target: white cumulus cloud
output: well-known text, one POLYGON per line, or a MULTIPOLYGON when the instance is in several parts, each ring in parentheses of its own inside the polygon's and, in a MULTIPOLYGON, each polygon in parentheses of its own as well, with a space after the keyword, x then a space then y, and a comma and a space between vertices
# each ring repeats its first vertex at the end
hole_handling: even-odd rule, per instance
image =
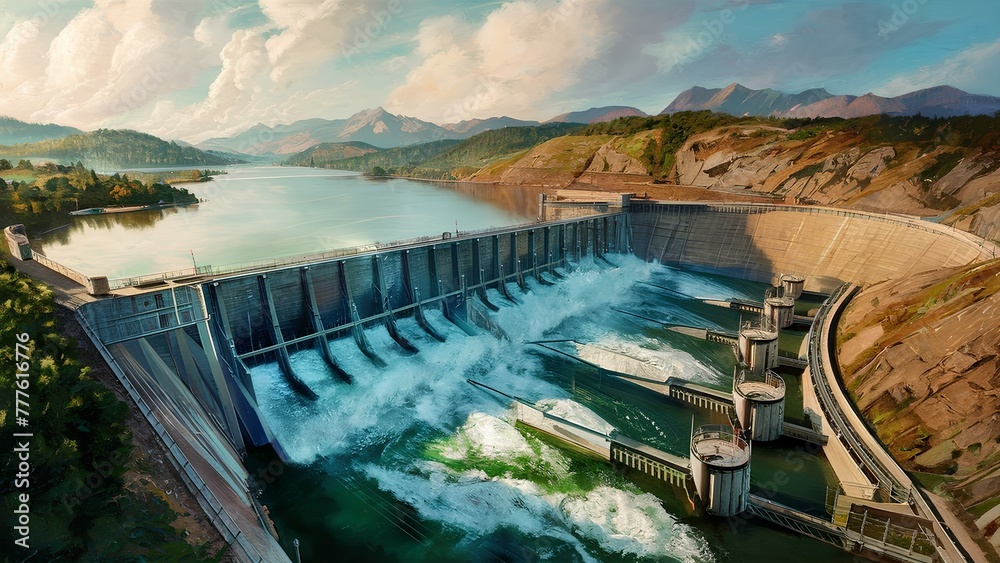
POLYGON ((89 129, 114 120, 153 102, 159 97, 176 89, 188 87, 210 59, 205 45, 192 37, 190 31, 197 24, 193 11, 201 8, 194 4, 147 0, 143 1, 102 0, 76 12, 67 22, 59 23, 44 16, 17 22, 0 43, 0 62, 4 69, 0 92, 0 105, 9 113, 31 120, 56 122, 89 129))
POLYGON ((683 2, 667 8, 660 4, 621 3, 610 0, 568 0, 564 2, 516 0, 504 4, 489 14, 481 24, 449 16, 424 20, 415 38, 419 63, 389 95, 385 106, 390 110, 438 122, 451 122, 492 115, 534 116, 540 106, 577 86, 603 88, 602 82, 613 79, 641 64, 649 65, 644 70, 655 69, 656 59, 643 51, 648 45, 662 40, 662 33, 673 25, 677 13, 686 18, 691 11, 683 2))

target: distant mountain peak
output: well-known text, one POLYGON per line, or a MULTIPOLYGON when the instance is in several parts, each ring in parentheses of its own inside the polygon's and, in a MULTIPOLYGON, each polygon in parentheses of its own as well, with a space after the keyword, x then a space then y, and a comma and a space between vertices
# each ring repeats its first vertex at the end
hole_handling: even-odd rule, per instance
POLYGON ((636 116, 645 118, 648 114, 636 108, 629 106, 603 106, 601 107, 592 107, 586 110, 580 111, 570 112, 558 115, 546 121, 545 123, 553 123, 557 122, 572 123, 595 123, 609 121, 621 117, 636 116))
POLYGON ((847 95, 831 95, 825 88, 812 88, 792 95, 772 89, 754 90, 735 82, 722 88, 711 89, 695 86, 679 94, 661 113, 708 110, 736 115, 749 115, 787 117, 858 117, 880 113, 892 115, 913 115, 919 112, 923 115, 946 117, 965 114, 992 114, 1000 109, 1000 97, 973 95, 948 85, 936 86, 889 98, 868 92, 861 96, 847 95))
POLYGON ((322 143, 364 142, 381 148, 389 148, 438 140, 465 138, 481 131, 511 125, 532 124, 511 119, 508 123, 495 123, 473 124, 462 130, 451 127, 444 127, 412 117, 394 114, 379 106, 358 111, 346 119, 331 120, 314 118, 268 128, 268 135, 261 135, 254 128, 227 138, 213 138, 198 144, 200 148, 234 151, 254 155, 268 155, 275 156, 295 154, 322 143))

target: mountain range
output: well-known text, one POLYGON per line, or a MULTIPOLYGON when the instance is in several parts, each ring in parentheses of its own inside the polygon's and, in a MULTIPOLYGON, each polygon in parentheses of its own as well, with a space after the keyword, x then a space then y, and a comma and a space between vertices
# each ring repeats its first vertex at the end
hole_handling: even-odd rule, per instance
MULTIPOLYGON (((622 117, 648 117, 645 112, 630 106, 605 106, 560 114, 544 122, 517 119, 507 116, 474 119, 440 125, 407 116, 393 114, 380 107, 361 111, 345 119, 314 118, 270 126, 259 123, 240 133, 227 137, 215 137, 192 146, 178 140, 177 145, 191 150, 183 156, 186 162, 218 163, 225 161, 285 158, 324 144, 362 143, 376 150, 451 139, 463 140, 483 132, 512 127, 530 127, 548 123, 572 123, 591 124, 610 121, 622 117), (194 150, 209 154, 197 155, 194 150)), ((992 114, 1000 110, 1000 98, 986 95, 974 95, 949 86, 938 86, 893 97, 884 97, 869 93, 862 95, 833 95, 821 87, 791 94, 773 89, 754 90, 734 82, 723 88, 694 87, 680 93, 660 114, 705 110, 737 116, 806 117, 832 117, 851 118, 877 114, 945 117, 962 115, 992 114)), ((29 123, 6 117, 0 117, 0 145, 8 145, 6 153, 13 156, 12 145, 18 145, 17 151, 31 156, 47 156, 36 147, 20 146, 85 134, 78 129, 54 124, 29 123)), ((75 147, 57 154, 67 157, 81 152, 96 157, 95 151, 75 147)), ((137 160, 135 155, 126 155, 122 158, 104 152, 99 155, 106 161, 137 160)), ((157 159, 177 151, 154 149, 142 158, 161 152, 157 159)), ((348 152, 359 150, 356 146, 348 148, 348 152)))
POLYGON ((877 114, 898 115, 914 115, 919 114, 930 117, 949 117, 961 115, 991 114, 1000 111, 1000 97, 971 94, 950 86, 938 86, 888 98, 869 93, 860 96, 848 95, 833 95, 821 88, 811 89, 795 94, 791 94, 771 89, 754 90, 734 82, 724 88, 709 89, 694 87, 679 94, 660 114, 671 114, 683 111, 709 110, 739 116, 743 115, 785 117, 832 117, 851 118, 877 114))
MULTIPOLYGON (((239 154, 264 155, 294 155, 321 143, 363 142, 382 148, 390 148, 447 139, 465 139, 486 131, 512 127, 537 126, 543 122, 530 120, 521 120, 506 116, 468 120, 440 125, 405 116, 393 114, 380 107, 359 112, 348 118, 339 120, 307 119, 284 125, 269 126, 258 124, 239 134, 226 138, 211 138, 195 146, 204 150, 214 150, 239 154)), ((613 120, 618 117, 631 115, 646 116, 647 114, 636 108, 624 106, 595 107, 584 111, 566 113, 552 118, 544 123, 558 122, 587 124, 613 120)))
POLYGON ((594 107, 587 110, 566 113, 553 117, 544 123, 579 123, 590 124, 611 121, 618 118, 635 116, 638 117, 645 117, 649 115, 637 108, 626 106, 608 106, 604 107, 594 107))

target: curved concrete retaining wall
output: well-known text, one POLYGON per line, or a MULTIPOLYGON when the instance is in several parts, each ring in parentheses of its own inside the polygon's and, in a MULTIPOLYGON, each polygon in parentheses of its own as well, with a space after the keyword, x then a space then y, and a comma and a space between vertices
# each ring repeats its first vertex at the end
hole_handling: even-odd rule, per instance
POLYGON ((794 273, 806 276, 806 290, 828 292, 846 281, 861 285, 902 277, 937 268, 961 265, 999 255, 995 245, 962 231, 911 218, 826 208, 754 204, 670 203, 644 204, 632 203, 635 254, 646 259, 763 282, 772 282, 779 273, 794 273))

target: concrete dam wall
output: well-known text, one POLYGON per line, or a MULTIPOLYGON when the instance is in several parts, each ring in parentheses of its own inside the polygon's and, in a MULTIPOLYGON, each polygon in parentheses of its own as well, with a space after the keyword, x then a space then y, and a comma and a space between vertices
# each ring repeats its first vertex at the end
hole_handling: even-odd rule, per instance
POLYGON ((928 270, 964 264, 994 257, 995 246, 963 232, 929 222, 902 217, 828 208, 751 204, 671 203, 645 204, 633 202, 631 210, 635 253, 645 259, 762 282, 772 282, 779 273, 804 274, 807 290, 828 292, 844 282, 864 284, 899 278, 928 270))
POLYGON ((81 311, 104 345, 127 357, 120 360, 144 367, 151 380, 179 380, 238 450, 272 443, 282 453, 259 410, 248 367, 276 361, 292 387, 308 400, 316 396, 294 373, 288 354, 307 348, 319 349, 334 376, 348 384, 351 380, 329 348, 329 339, 350 338, 375 367, 386 363, 367 340, 363 329, 383 325, 397 346, 410 353, 420 352, 396 330, 396 319, 412 316, 431 337, 444 340, 422 313, 429 308, 440 309, 447 319, 465 331, 492 330, 482 308, 493 308, 485 290, 494 289, 508 297, 507 283, 522 285, 528 276, 543 284, 553 283, 556 269, 587 255, 632 251, 628 213, 616 213, 506 229, 264 271, 256 271, 92 303, 81 311))
POLYGON ((244 434, 255 446, 275 442, 256 408, 256 399, 246 366, 277 361, 292 387, 308 398, 315 395, 294 373, 288 354, 302 349, 317 348, 324 356, 332 375, 349 383, 352 375, 344 371, 328 346, 329 339, 351 338, 374 366, 385 366, 385 362, 367 340, 363 328, 382 325, 400 348, 413 354, 419 351, 396 330, 396 319, 412 316, 429 335, 443 341, 439 331, 423 317, 427 307, 440 309, 446 318, 466 332, 475 332, 476 307, 492 307, 485 290, 493 287, 506 296, 509 281, 523 286, 526 276, 545 284, 553 281, 554 269, 586 255, 629 251, 628 213, 621 213, 552 223, 372 253, 260 273, 245 274, 201 284, 214 338, 225 344, 218 349, 222 363, 231 368, 237 414, 244 434))

